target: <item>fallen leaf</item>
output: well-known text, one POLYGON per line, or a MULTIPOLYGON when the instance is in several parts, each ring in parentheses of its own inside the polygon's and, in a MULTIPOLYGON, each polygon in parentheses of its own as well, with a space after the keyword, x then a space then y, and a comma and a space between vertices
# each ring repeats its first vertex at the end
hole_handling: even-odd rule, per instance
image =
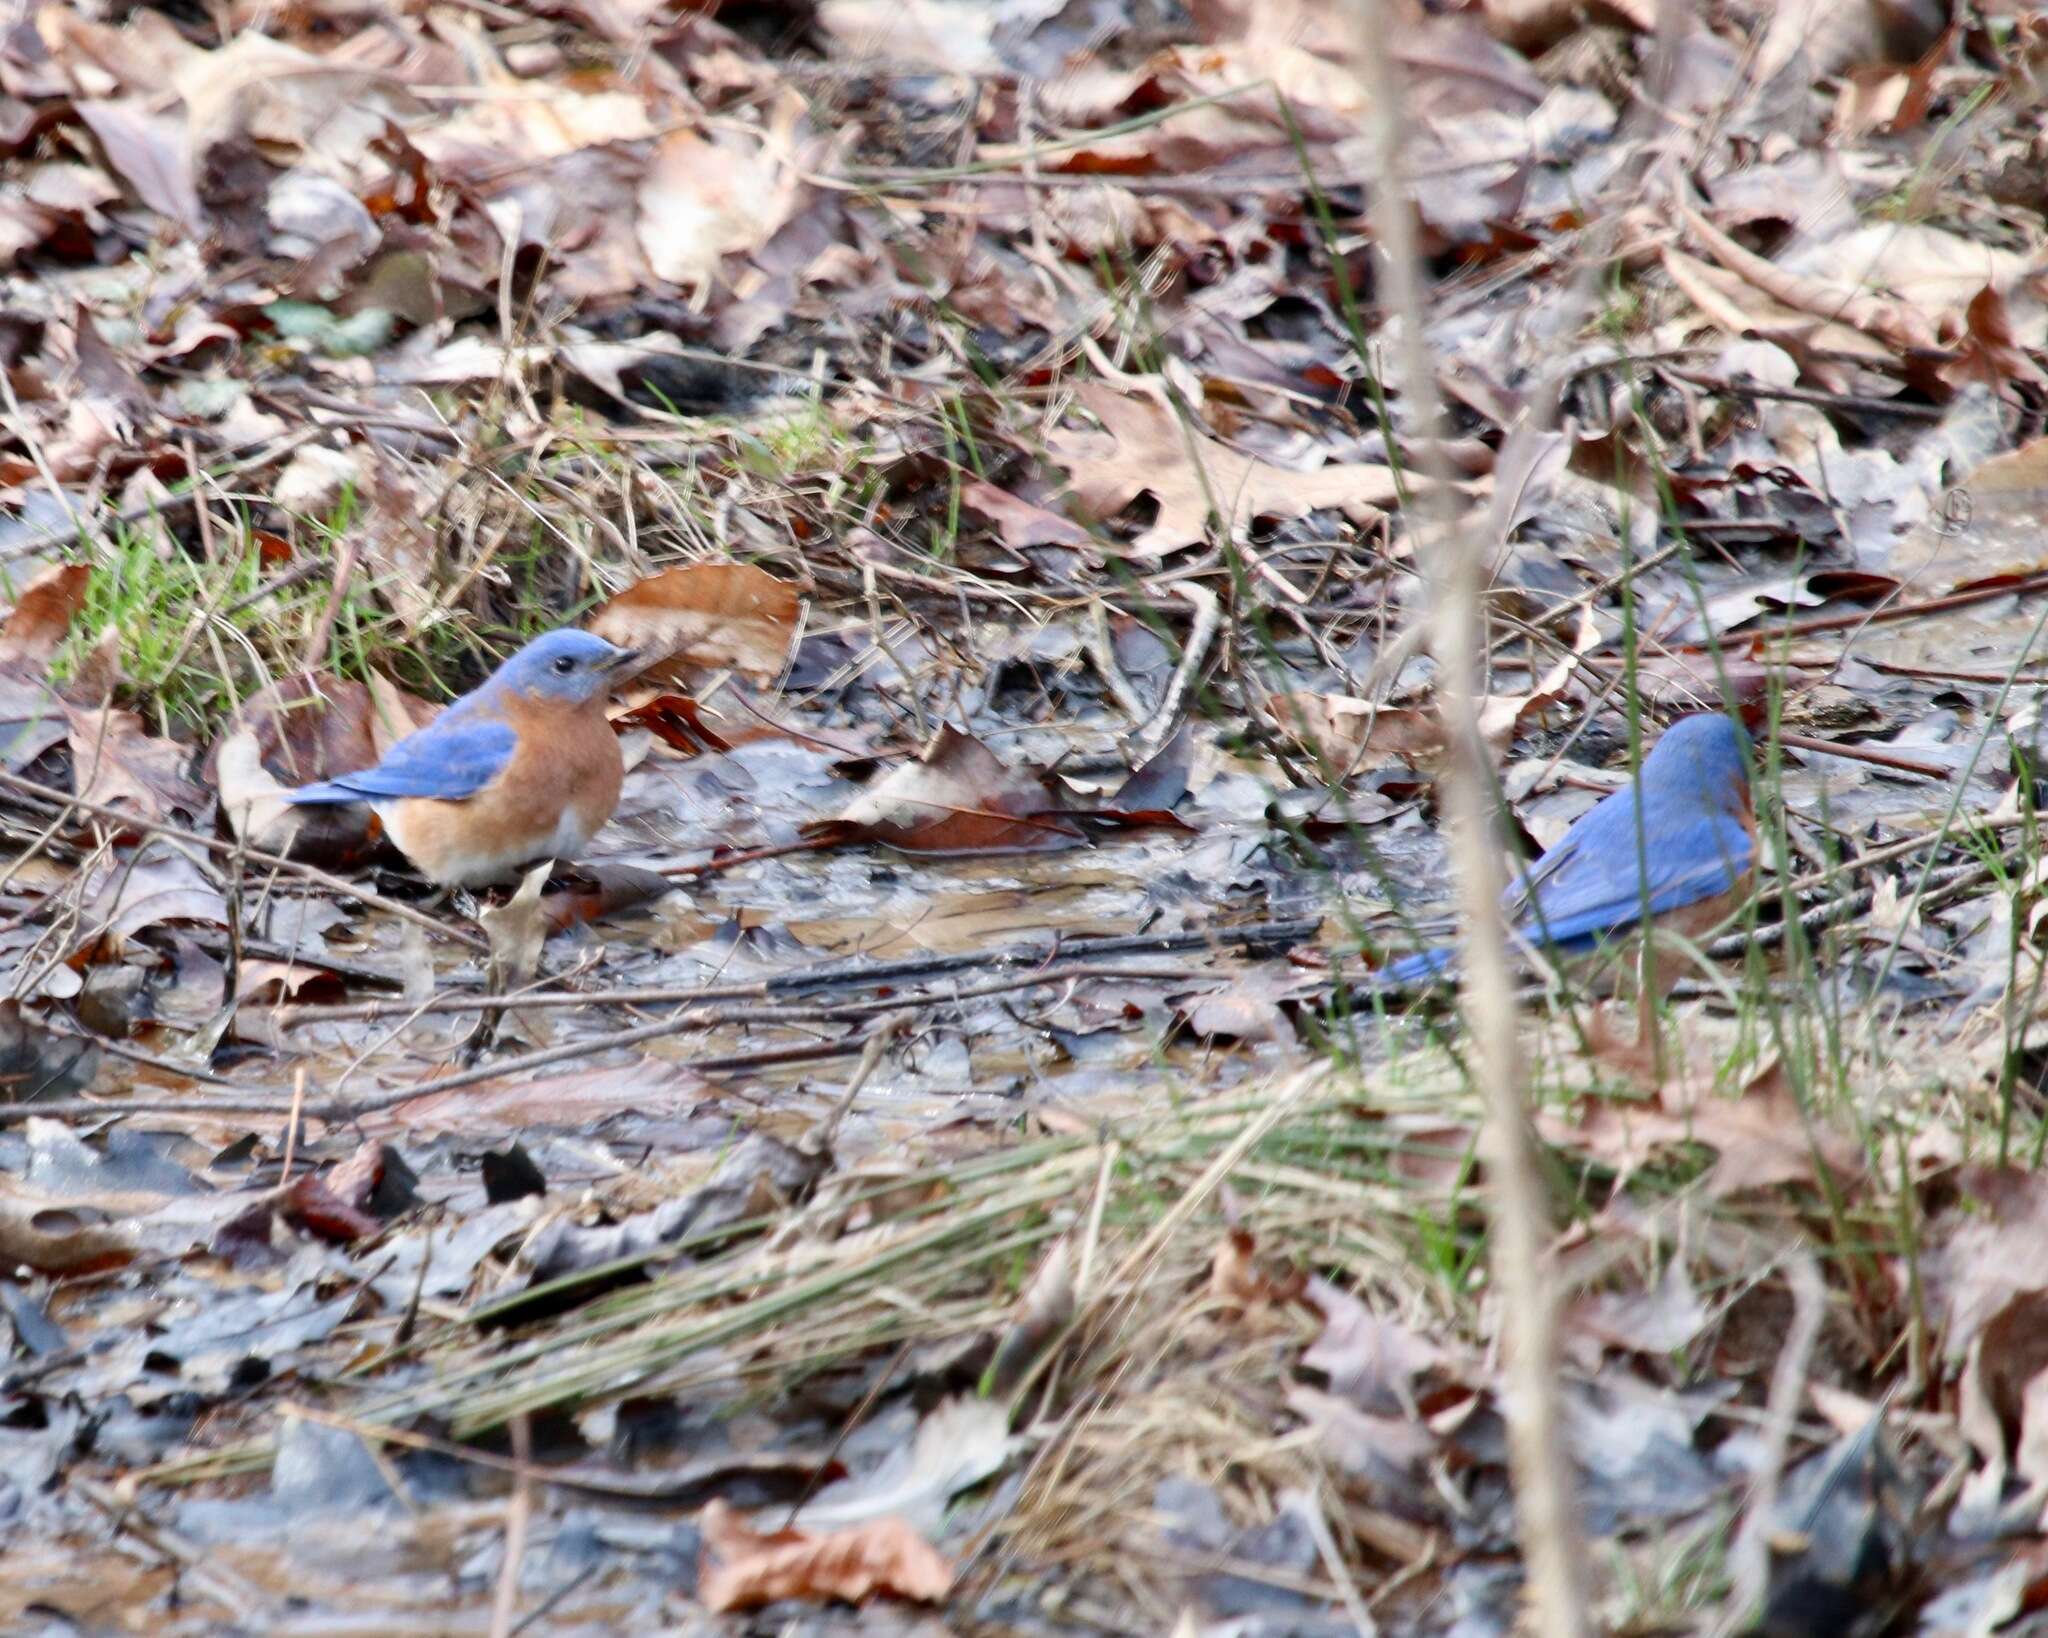
MULTIPOLYGON (((2013 1299, 2048 1290, 2048 1271, 2042 1268, 2038 1250, 2048 1236, 2048 1182, 2040 1173, 2015 1167, 1972 1165, 1959 1168, 1938 1179, 1944 1194, 1953 1192, 1954 1204, 1932 1215, 1921 1228, 1922 1255, 1918 1271, 1931 1324, 1939 1328, 1949 1358, 1960 1358, 1971 1343, 2013 1299)), ((1902 1265, 1895 1267, 1894 1277, 1903 1289, 1908 1273, 1902 1265)))
POLYGON ((743 564, 696 564, 668 570, 642 581, 607 602, 586 623, 589 630, 620 646, 643 651, 639 675, 672 679, 680 667, 730 667, 761 675, 773 675, 783 667, 801 611, 800 589, 754 566, 743 564))
POLYGON ((209 813, 209 801, 205 791, 186 776, 189 749, 173 741, 148 735, 138 714, 110 707, 90 708, 65 703, 72 759, 74 791, 81 799, 129 809, 139 818, 171 824, 190 823, 209 813))
MULTIPOLYGON (((1068 472, 1076 501, 1094 518, 1107 522, 1142 494, 1152 494, 1159 508, 1154 523, 1131 541, 1128 550, 1139 556, 1157 556, 1208 540, 1211 516, 1219 516, 1227 538, 1242 541, 1255 519, 1297 519, 1321 508, 1336 508, 1357 523, 1369 522, 1400 496, 1393 468, 1375 463, 1334 464, 1304 471, 1290 470, 1238 452, 1211 437, 1197 421, 1186 422, 1154 396, 1125 394, 1099 382, 1078 387, 1075 401, 1101 423, 1101 432, 1061 427, 1048 438, 1048 456, 1068 472)), ((1406 482, 1412 490, 1428 481, 1410 473, 1406 482)))
POLYGON ((1274 726, 1319 759, 1318 773, 1339 783, 1353 773, 1397 765, 1433 768, 1441 763, 1446 749, 1440 714, 1432 710, 1383 706, 1362 698, 1304 692, 1271 695, 1262 705, 1274 726))
POLYGON ((1489 34, 1534 56, 1585 26, 1590 16, 1606 20, 1610 16, 1643 33, 1654 32, 1657 26, 1657 0, 1596 0, 1590 5, 1583 0, 1480 0, 1479 10, 1489 34))
POLYGON ((31 580, 0 624, 0 672, 25 680, 40 679, 69 633, 72 625, 84 606, 92 571, 88 564, 70 564, 47 567, 31 580))
POLYGON ((727 257, 758 251, 797 212, 807 190, 796 158, 805 105, 792 89, 784 88, 775 98, 765 126, 759 132, 739 132, 723 126, 706 134, 686 127, 669 133, 657 146, 637 189, 639 243, 657 277, 707 296, 727 257))
POLYGON ((108 165, 142 204, 195 237, 205 230, 206 214, 195 185, 193 158, 186 120, 177 114, 154 109, 146 96, 77 102, 74 109, 103 151, 108 165))
POLYGON ((883 1519, 817 1537, 792 1528, 764 1533, 751 1528, 723 1501, 713 1500, 698 1518, 703 1541, 696 1596, 705 1607, 716 1612, 757 1608, 784 1599, 861 1603, 878 1593, 928 1603, 943 1599, 953 1586, 951 1565, 922 1537, 901 1519, 883 1519))
POLYGON ((488 982, 492 994, 505 994, 528 986, 537 973, 545 941, 551 928, 542 904, 542 894, 552 870, 552 860, 545 860, 529 869, 506 904, 483 908, 477 916, 489 943, 488 982))
POLYGON ((10 1180, 0 1174, 0 1267, 25 1267, 44 1274, 73 1277, 125 1266, 138 1251, 137 1239, 127 1224, 101 1222, 96 1214, 39 1201, 12 1198, 10 1180))
POLYGON ((1624 1351, 1669 1355, 1689 1345, 1711 1318, 1699 1298, 1680 1257, 1672 1257, 1655 1287, 1631 1292, 1600 1291, 1580 1297, 1571 1309, 1567 1330, 1584 1333, 1601 1343, 1624 1351))
POLYGON ((920 1420, 913 1440, 894 1449, 870 1472, 828 1484, 800 1509, 792 1523, 796 1529, 815 1533, 890 1521, 927 1535, 941 1530, 951 1497, 1000 1471, 1010 1453, 1009 1409, 998 1400, 962 1395, 942 1402, 920 1420))
POLYGON ((336 1194, 321 1177, 309 1171, 294 1179, 279 1192, 274 1203, 277 1214, 285 1223, 321 1239, 341 1245, 382 1233, 383 1223, 336 1194))
POLYGON ((1067 1236, 1052 1245, 1017 1301, 983 1379, 983 1393, 993 1402, 1006 1403, 1047 1350, 1063 1333, 1075 1314, 1074 1258, 1067 1236))
MULTIPOLYGON (((1934 350, 1940 343, 1935 324, 1913 304, 1867 293, 1871 284, 1869 267, 1849 261, 1838 241, 1822 264, 1828 270, 1820 274, 1778 265, 1744 247, 1689 207, 1680 205, 1681 216, 1694 235, 1721 266, 1787 306, 1820 319, 1838 320, 1892 347, 1909 352, 1934 350)), ((1807 266, 1817 265, 1809 256, 1807 266)))
POLYGON ((730 728, 723 718, 682 694, 660 693, 610 718, 614 728, 644 728, 671 748, 690 756, 728 751, 748 736, 725 737, 730 728))
MULTIPOLYGON (((1698 1087, 1682 1074, 1654 1087, 1657 1102, 1647 1105, 1612 1099, 1592 1100, 1576 1122, 1547 1115, 1537 1117, 1545 1136, 1577 1151, 1596 1155, 1626 1176, 1663 1149, 1697 1143, 1716 1150, 1718 1157, 1699 1186, 1711 1200, 1754 1189, 1813 1182, 1822 1167, 1840 1180, 1860 1176, 1866 1163, 1863 1148, 1847 1135, 1808 1120, 1775 1057, 1732 1098, 1698 1087)), ((1647 1084, 1654 1083, 1652 1054, 1618 1038, 1602 1022, 1590 1029, 1600 1061, 1647 1084)))
POLYGON ((1444 1363, 1448 1356, 1437 1344, 1394 1322, 1376 1316, 1355 1297, 1320 1277, 1312 1277, 1302 1295, 1324 1318, 1324 1331, 1302 1356, 1302 1366, 1326 1374, 1330 1392, 1375 1415, 1414 1411, 1413 1380, 1444 1363))
POLYGON ((221 888, 186 851, 173 847, 169 842, 153 839, 109 862, 95 877, 81 925, 81 953, 104 945, 117 949, 141 931, 168 921, 226 926, 229 910, 221 888))
POLYGON ((389 453, 365 443, 358 464, 354 526, 365 564, 373 573, 377 589, 410 636, 432 621, 441 609, 435 588, 442 559, 437 538, 436 507, 441 482, 389 453))
POLYGON ((301 673, 275 682, 249 698, 229 719, 202 764, 202 776, 214 784, 223 814, 236 835, 257 849, 324 862, 347 862, 359 857, 373 840, 375 819, 363 804, 291 805, 284 799, 287 790, 375 765, 390 745, 435 717, 436 707, 378 678, 373 684, 301 673))
POLYGON ((970 479, 961 485, 960 497, 962 504, 993 522, 1004 545, 1019 549, 1036 546, 1053 545, 1081 548, 1092 546, 1096 537, 1064 515, 1026 500, 981 479, 970 479))
POLYGON ((675 883, 657 872, 621 862, 585 861, 558 870, 554 879, 561 884, 542 896, 540 907, 549 931, 560 931, 587 924, 654 901, 677 889, 675 883))
POLYGON ((1296 1267, 1278 1276, 1258 1263, 1256 1238, 1248 1229, 1233 1227, 1226 1230, 1211 1259, 1208 1292, 1212 1300, 1224 1305, 1241 1309, 1289 1304, 1299 1300, 1308 1286, 1308 1276, 1296 1267))
POLYGON ((90 1041, 52 1031, 23 1010, 18 1000, 0 1001, 0 1103, 22 1103, 44 1098, 65 1098, 91 1087, 99 1074, 100 1052, 90 1041))
POLYGON ((982 0, 819 0, 816 23, 851 61, 881 57, 955 74, 981 76, 1000 73, 1004 66, 993 48, 993 36, 1003 10, 982 0))
POLYGON ((706 1096, 706 1082, 657 1059, 643 1058, 622 1066, 530 1080, 494 1080, 437 1093, 431 1080, 421 1082, 417 1098, 365 1120, 366 1128, 410 1134, 446 1132, 493 1137, 524 1126, 570 1127, 628 1110, 642 1116, 686 1113, 706 1096))
POLYGON ((948 855, 1040 851, 1072 847, 1085 839, 1078 827, 1058 813, 1059 798, 1039 774, 1005 765, 978 740, 950 727, 942 727, 917 760, 894 768, 852 801, 837 818, 806 826, 807 833, 835 842, 880 842, 909 852, 948 855))
MULTIPOLYGON (((1262 707, 1274 726, 1318 758, 1318 772, 1338 782, 1357 772, 1405 765, 1434 773, 1444 761, 1445 741, 1441 715, 1433 709, 1381 706, 1362 698, 1302 691, 1268 696, 1262 707)), ((1484 696, 1479 702, 1479 728, 1487 744, 1498 751, 1507 745, 1526 717, 1556 701, 1571 670, 1570 662, 1562 662, 1530 695, 1484 696)))

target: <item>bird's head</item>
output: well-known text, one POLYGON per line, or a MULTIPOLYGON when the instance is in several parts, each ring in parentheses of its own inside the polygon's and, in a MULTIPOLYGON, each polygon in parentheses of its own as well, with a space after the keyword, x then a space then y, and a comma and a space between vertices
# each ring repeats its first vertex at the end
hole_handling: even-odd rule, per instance
POLYGON ((1748 765, 1749 745, 1746 730, 1723 714, 1704 713, 1679 719, 1664 733, 1645 760, 1644 774, 1647 781, 1654 774, 1659 781, 1679 782, 1697 793, 1699 799, 1737 815, 1750 812, 1748 765))
POLYGON ((502 688, 548 702, 575 705, 603 698, 623 670, 637 658, 637 651, 617 646, 587 631, 563 628, 533 639, 506 661, 492 680, 502 688))

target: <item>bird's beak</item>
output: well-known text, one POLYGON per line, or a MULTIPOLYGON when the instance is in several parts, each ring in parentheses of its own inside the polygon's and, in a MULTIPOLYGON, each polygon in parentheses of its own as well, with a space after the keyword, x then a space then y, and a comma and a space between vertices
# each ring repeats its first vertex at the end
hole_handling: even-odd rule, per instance
POLYGON ((604 662, 604 670, 609 674, 617 674, 628 670, 641 660, 644 650, 637 648, 624 648, 617 651, 604 662))

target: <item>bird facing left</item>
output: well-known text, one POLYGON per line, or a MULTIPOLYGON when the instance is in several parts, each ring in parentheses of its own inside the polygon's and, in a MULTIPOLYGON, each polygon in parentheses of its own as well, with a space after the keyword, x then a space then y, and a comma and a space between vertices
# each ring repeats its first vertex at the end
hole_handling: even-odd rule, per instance
POLYGON ((610 817, 621 793, 624 762, 604 708, 607 694, 638 656, 588 632, 564 628, 533 639, 502 664, 481 686, 452 704, 430 724, 395 743, 376 766, 298 788, 286 798, 296 804, 368 803, 395 845, 429 881, 469 889, 507 879, 521 867, 547 858, 575 858, 610 817))

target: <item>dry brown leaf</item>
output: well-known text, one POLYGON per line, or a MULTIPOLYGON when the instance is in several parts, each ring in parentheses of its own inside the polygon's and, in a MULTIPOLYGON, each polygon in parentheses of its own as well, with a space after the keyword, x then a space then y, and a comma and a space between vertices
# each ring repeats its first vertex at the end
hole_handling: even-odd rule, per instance
POLYGON ((1258 1263, 1256 1238, 1247 1228, 1227 1228, 1212 1257, 1208 1287, 1211 1300, 1230 1307, 1243 1309, 1288 1304, 1301 1300, 1309 1279, 1298 1267, 1278 1276, 1258 1263))
POLYGON ((882 58, 960 75, 983 76, 1000 73, 1003 66, 992 45, 994 31, 1001 18, 1001 8, 976 0, 819 0, 816 23, 850 60, 882 58))
POLYGON ((410 1139, 435 1132, 495 1138, 526 1125, 570 1128, 626 1111, 645 1117, 688 1113, 707 1093, 701 1078, 655 1058, 641 1058, 615 1068, 601 1068, 529 1080, 491 1080, 436 1093, 431 1080, 421 1082, 420 1097, 364 1120, 366 1131, 404 1133, 410 1139))
POLYGON ((1868 294, 1870 267, 1846 265, 1843 277, 1824 277, 1788 270, 1745 248, 1688 206, 1680 206, 1683 219, 1698 240, 1721 265, 1780 302, 1821 319, 1837 319, 1903 352, 1932 350, 1941 343, 1935 324, 1912 304, 1868 294))
POLYGON ((1355 697, 1301 691, 1270 696, 1263 705, 1274 726, 1320 758, 1325 776, 1339 778, 1392 765, 1434 767, 1442 760, 1445 744, 1441 719, 1437 712, 1416 708, 1377 706, 1371 701, 1355 697))
POLYGON ((1593 21, 1617 20, 1644 33, 1654 32, 1657 25, 1657 0, 1568 0, 1480 0, 1479 9, 1489 34, 1532 55, 1544 50, 1593 21))
POLYGON ((375 576, 377 590, 398 617, 405 632, 410 635, 434 617, 441 605, 434 591, 440 559, 434 513, 440 486, 422 471, 366 443, 358 462, 356 535, 361 544, 364 562, 375 576))
POLYGON ((192 821, 208 812, 206 791, 186 777, 189 750, 176 742, 148 735, 138 714, 105 706, 96 709, 64 703, 73 760, 74 791, 81 799, 130 809, 138 818, 174 824, 192 821))
POLYGON ((837 817, 806 828, 827 841, 878 842, 916 853, 968 854, 1041 851, 1071 847, 1085 839, 1080 829, 1057 812, 1062 801, 1037 772, 1007 767, 976 738, 944 726, 917 760, 891 770, 855 799, 837 817))
POLYGON ((95 1082, 103 1058, 91 1040, 50 1030, 34 1013, 25 1012, 18 1000, 0 1001, 0 1103, 18 1103, 43 1098, 63 1098, 90 1088, 95 1082))
POLYGON ((756 1531, 722 1500, 713 1500, 698 1519, 703 1542, 697 1590, 700 1603, 716 1612, 757 1608, 782 1599, 837 1600, 858 1604, 879 1593, 921 1602, 936 1602, 950 1591, 953 1578, 950 1563, 901 1519, 888 1518, 815 1536, 795 1530, 756 1531))
POLYGON ((138 932, 166 921, 225 926, 228 920, 227 902, 219 886, 186 853, 151 839, 132 856, 115 857, 96 877, 80 930, 89 942, 83 949, 102 944, 118 948, 138 932))
POLYGON ((1417 1377, 1444 1364, 1448 1356, 1440 1345, 1400 1324, 1374 1314, 1356 1297, 1320 1277, 1311 1277, 1304 1289, 1304 1298, 1324 1316, 1324 1331, 1302 1357, 1303 1366, 1326 1374, 1331 1392, 1374 1414, 1413 1410, 1412 1382, 1417 1377))
POLYGON ((1862 331, 1779 301, 1737 273, 1703 262, 1669 246, 1662 251, 1664 265, 1674 284, 1698 307, 1708 320, 1734 335, 1752 334, 1783 340, 1816 352, 1873 360, 1889 360, 1893 349, 1862 331))
MULTIPOLYGON (((1358 697, 1300 691, 1269 696, 1263 709, 1275 727, 1319 756, 1336 777, 1398 764, 1433 771, 1442 761, 1445 744, 1441 715, 1430 709, 1380 706, 1358 697)), ((1479 725, 1483 738, 1496 752, 1507 745, 1523 722, 1558 699, 1573 669, 1571 660, 1559 661, 1530 694, 1486 696, 1480 700, 1479 725)))
POLYGON ((1047 1349, 1064 1332, 1074 1316, 1076 1303, 1074 1257, 1067 1237, 1063 1237, 1052 1245, 1012 1310, 1010 1320, 1000 1336, 984 1379, 986 1395, 995 1402, 1006 1403, 1047 1349))
POLYGON ((124 1266, 135 1257, 139 1242, 128 1224, 100 1222, 100 1214, 36 1200, 9 1198, 10 1186, 5 1178, 0 1178, 0 1266, 29 1268, 50 1275, 79 1276, 124 1266))
MULTIPOLYGON (((1126 394, 1096 382, 1077 389, 1076 401, 1102 424, 1103 432, 1060 428, 1047 440, 1050 457, 1068 471, 1076 500, 1094 518, 1107 522, 1142 494, 1154 495, 1159 511, 1153 524, 1129 544, 1131 553, 1154 557, 1208 540, 1212 513, 1220 514, 1228 537, 1241 540, 1256 518, 1295 519, 1322 508, 1337 508, 1358 524, 1370 521, 1399 497, 1392 467, 1375 463, 1349 463, 1296 472, 1239 453, 1210 437, 1198 423, 1189 424, 1152 396, 1126 394)), ((1410 488, 1427 481, 1410 473, 1410 488)))
MULTIPOLYGON (((1918 1272, 1931 1324, 1942 1329, 1948 1356, 1960 1358, 1974 1339, 2016 1298, 2048 1290, 2048 1270, 2042 1266, 2040 1247, 2048 1242, 2048 1177, 2021 1168, 1971 1165, 1958 1168, 1939 1179, 1943 1194, 1953 1192, 1954 1204, 1930 1217, 1921 1230, 1923 1251, 1918 1272)), ((1899 1266, 1893 1275, 1903 1286, 1909 1271, 1899 1266)))
POLYGON ((637 231, 642 250, 656 277, 695 291, 700 302, 720 276, 725 257, 758 251, 797 212, 806 194, 797 157, 804 112, 803 100, 786 86, 771 107, 766 124, 758 134, 678 129, 662 139, 639 184, 637 231))
POLYGON ((371 812, 362 804, 294 806, 283 800, 288 789, 374 765, 393 742, 434 719, 436 707, 377 678, 374 685, 304 674, 281 679, 250 698, 229 720, 207 755, 201 774, 214 785, 225 817, 236 834, 260 850, 327 860, 344 860, 360 854, 373 840, 371 812))
POLYGON ((25 680, 40 679, 84 606, 92 571, 88 565, 72 564, 47 567, 29 582, 13 607, 0 622, 0 671, 25 680))
POLYGON ((619 646, 643 651, 637 676, 672 680, 681 667, 732 668, 768 677, 781 670, 802 609, 799 587, 748 564, 695 564, 668 570, 636 584, 609 601, 586 621, 587 629, 619 646))
POLYGON ((1632 1352, 1671 1354, 1689 1345, 1712 1317, 1701 1302, 1681 1258, 1673 1256, 1655 1287, 1631 1291, 1604 1291, 1585 1294, 1572 1305, 1566 1330, 1584 1333, 1605 1346, 1632 1352))
POLYGON ((204 231, 206 214, 197 194, 186 122, 175 114, 155 110, 144 97, 78 102, 75 111, 99 144, 108 164, 141 203, 194 236, 204 231))
POLYGON ((1756 47, 1756 61, 1747 69, 1755 84, 1763 85, 1794 64, 1799 82, 1827 77, 1851 65, 1914 59, 1927 49, 1948 22, 1947 7, 1938 0, 1782 0, 1765 11, 1768 22, 1756 47))
POLYGON ((1867 1159, 1855 1139, 1806 1118, 1777 1058, 1772 1060, 1732 1098, 1692 1084, 1681 1064, 1678 1074, 1656 1087, 1654 1055, 1637 1043, 1617 1037, 1597 1012, 1588 1031, 1597 1059, 1657 1093, 1655 1103, 1641 1104, 1613 1099, 1592 1100, 1576 1122, 1542 1114, 1537 1120, 1547 1139, 1598 1158, 1626 1176, 1658 1152, 1694 1143, 1714 1149, 1718 1158, 1699 1186, 1708 1198, 1781 1185, 1814 1182, 1821 1167, 1841 1180, 1861 1175, 1867 1159))
POLYGON ((1013 548, 1052 545, 1086 548, 1096 543, 1088 531, 1061 514, 1021 498, 981 479, 972 479, 961 485, 961 503, 994 522, 1003 543, 1013 548))

